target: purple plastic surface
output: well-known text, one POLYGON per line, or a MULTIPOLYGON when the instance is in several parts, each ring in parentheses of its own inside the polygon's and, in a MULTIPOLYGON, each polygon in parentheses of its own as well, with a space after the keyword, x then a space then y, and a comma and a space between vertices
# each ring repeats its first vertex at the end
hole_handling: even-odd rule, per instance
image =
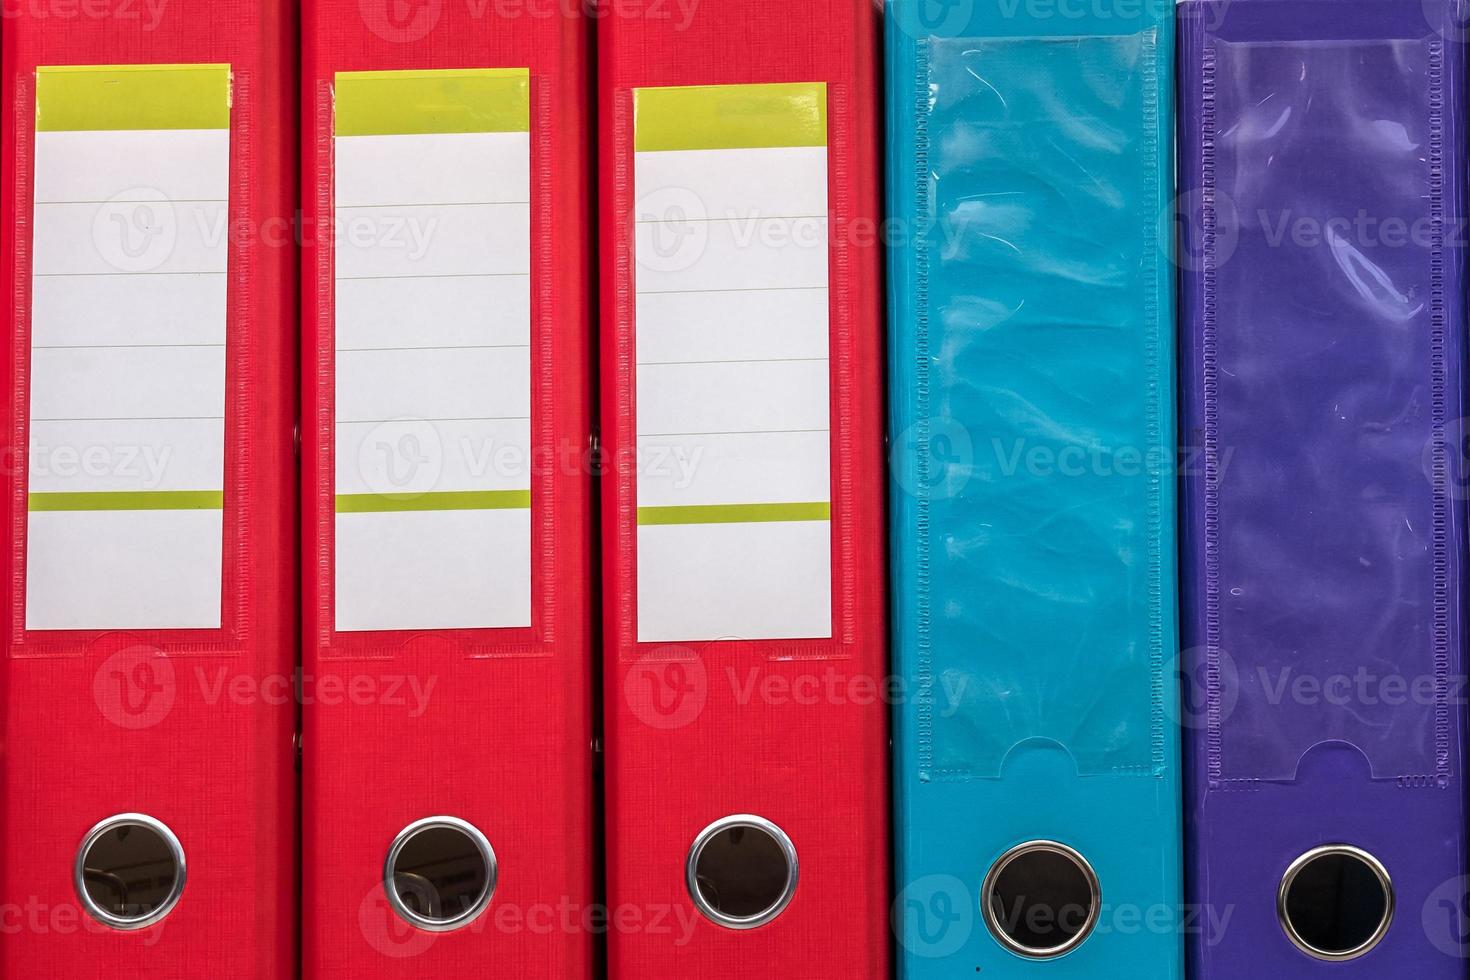
POLYGON ((1434 58, 1430 45, 1412 39, 1286 45, 1215 41, 1213 144, 1218 242, 1234 237, 1234 254, 1212 268, 1216 315, 1204 335, 1210 354, 1204 422, 1214 427, 1219 495, 1205 512, 1208 554, 1219 572, 1205 598, 1221 637, 1219 650, 1245 669, 1231 717, 1217 726, 1219 742, 1210 746, 1210 776, 1219 779, 1290 779, 1308 748, 1336 738, 1360 748, 1379 777, 1445 775, 1446 705, 1410 697, 1366 699, 1357 685, 1393 675, 1434 680, 1447 651, 1447 561, 1450 497, 1434 491, 1423 463, 1433 435, 1457 416, 1449 410, 1444 342, 1448 282, 1433 271, 1445 258, 1423 218, 1434 169, 1443 172, 1443 123, 1436 129, 1423 92, 1434 58), (1338 696, 1305 697, 1301 679, 1337 677, 1338 696), (1403 227, 1404 245, 1381 244, 1403 227), (1411 241, 1417 221, 1426 246, 1411 241))
POLYGON ((1464 23, 1459 7, 1436 0, 1185 0, 1181 13, 1181 210, 1184 214, 1182 316, 1185 443, 1204 452, 1187 456, 1184 547, 1186 668, 1197 697, 1189 718, 1189 888, 1204 925, 1192 939, 1191 961, 1198 980, 1302 977, 1328 970, 1341 977, 1464 977, 1470 920, 1465 918, 1461 570, 1464 561, 1463 350, 1464 23), (1276 917, 1276 891, 1287 866, 1306 850, 1329 843, 1353 844, 1378 856, 1393 878, 1399 908, 1386 939, 1362 959, 1333 964, 1310 958, 1289 943, 1276 917))

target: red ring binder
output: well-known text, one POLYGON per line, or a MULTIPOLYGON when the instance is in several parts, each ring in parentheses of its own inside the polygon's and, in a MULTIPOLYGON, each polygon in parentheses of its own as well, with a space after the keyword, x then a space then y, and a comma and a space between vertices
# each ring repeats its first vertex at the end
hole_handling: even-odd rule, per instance
POLYGON ((295 187, 295 6, 282 0, 182 0, 159 5, 83 5, 65 18, 55 6, 23 4, 6 11, 3 26, 4 223, 0 246, 10 293, 3 349, 6 517, 3 696, 5 758, 0 777, 0 905, 24 911, 21 927, 0 944, 0 975, 77 978, 206 975, 261 980, 291 976, 296 963, 295 787, 292 760, 295 623, 295 245, 290 233, 295 187), (139 853, 183 890, 140 889, 123 861, 154 823, 168 832, 139 853), (128 913, 110 920, 85 912, 79 888, 91 880, 107 907, 128 913), (121 814, 130 820, 116 842, 95 840, 89 829, 121 814), (158 843, 171 839, 175 856, 158 862, 158 843))
POLYGON ((673 926, 615 929, 609 935, 610 978, 677 977, 689 980, 811 972, 864 979, 888 975, 887 712, 881 697, 848 693, 883 690, 886 668, 879 242, 877 13, 866 0, 770 4, 737 0, 692 8, 684 21, 607 7, 598 27, 601 200, 603 436, 611 465, 602 488, 606 654, 608 892, 613 915, 661 912, 673 926), (750 888, 736 908, 754 916, 701 915, 688 865, 691 844, 712 823, 733 814, 759 815, 789 840, 794 891, 761 914, 766 887, 750 888))
MULTIPOLYGON (((304 653, 306 674, 350 692, 305 706, 303 758, 303 979, 310 980, 493 974, 591 978, 596 940, 593 833, 591 425, 588 65, 591 25, 578 13, 496 4, 431 4, 405 10, 354 0, 314 0, 303 7, 304 199, 309 229, 303 296, 303 419, 304 653), (402 914, 385 888, 385 863, 401 830, 429 817, 451 817, 478 831, 494 858, 493 889, 483 910, 430 923, 402 914), (350 697, 352 677, 400 678, 409 700, 350 697)), ((462 902, 470 886, 424 874, 410 902, 462 902)))

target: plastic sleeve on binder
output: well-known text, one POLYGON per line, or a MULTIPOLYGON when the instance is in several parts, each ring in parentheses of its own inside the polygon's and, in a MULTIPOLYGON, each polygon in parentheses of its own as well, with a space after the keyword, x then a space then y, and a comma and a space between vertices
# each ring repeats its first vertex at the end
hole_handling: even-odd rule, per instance
POLYGON ((1172 12, 1150 8, 1125 17, 1007 19, 990 12, 924 27, 913 2, 890 7, 888 85, 891 223, 890 381, 897 672, 905 687, 927 695, 898 705, 896 733, 901 965, 907 978, 948 975, 960 964, 996 977, 1023 976, 1052 960, 1069 974, 1180 976, 1183 946, 1175 929, 1110 929, 1109 909, 1151 909, 1172 923, 1180 916, 1177 702, 1169 666, 1175 651, 1172 265, 1157 222, 1171 196, 1172 12), (979 913, 942 917, 945 906, 979 913))
POLYGON ((966 672, 976 680, 918 743, 932 778, 998 777, 1011 750, 1032 737, 1064 745, 1083 776, 1122 771, 1158 773, 1165 764, 1160 664, 1167 656, 1166 513, 1161 489, 1168 462, 1161 437, 1169 425, 1167 338, 1163 323, 1171 283, 1147 221, 1164 183, 1165 163, 1157 131, 1161 59, 1157 27, 1137 34, 1039 39, 983 38, 936 39, 929 44, 926 72, 936 97, 925 124, 940 152, 930 155, 928 214, 935 224, 919 242, 929 261, 924 309, 930 332, 949 350, 927 381, 947 403, 947 416, 979 435, 992 434, 963 493, 924 502, 939 535, 947 538, 975 515, 986 515, 984 537, 936 556, 933 538, 920 533, 918 548, 938 561, 924 595, 943 596, 962 565, 964 604, 932 625, 932 643, 959 650, 978 632, 989 640, 966 651, 966 672), (1059 468, 1035 465, 1024 456, 1036 447, 1055 451, 1059 468), (1104 171, 1102 165, 1121 156, 1136 165, 1104 171), (955 248, 943 251, 939 230, 952 234, 955 248), (995 438, 1015 440, 999 454, 995 438))
POLYGON ((308 236, 304 280, 303 532, 305 541, 304 875, 303 978, 413 978, 428 973, 590 978, 600 913, 593 894, 592 565, 590 138, 586 101, 591 25, 583 18, 494 5, 426 5, 410 18, 352 0, 315 0, 304 8, 305 198, 308 236))
POLYGON ((1189 264, 1184 286, 1188 423, 1201 463, 1187 482, 1186 604, 1191 677, 1205 709, 1190 730, 1194 765, 1189 797, 1194 902, 1236 911, 1225 935, 1194 939, 1192 959, 1202 980, 1251 973, 1458 976, 1458 922, 1433 906, 1448 894, 1455 909, 1464 894, 1463 724, 1454 693, 1462 665, 1464 529, 1462 468, 1465 119, 1463 13, 1454 3, 1334 5, 1247 2, 1231 7, 1191 0, 1184 5, 1182 170, 1189 264), (1315 887, 1323 897, 1316 907, 1298 899, 1315 887), (1323 919, 1322 903, 1342 911, 1323 919))
POLYGON ((684 22, 611 10, 599 25, 602 203, 603 429, 608 466, 603 495, 606 601, 608 893, 613 916, 667 910, 669 929, 614 929, 608 938, 610 977, 778 975, 817 961, 831 974, 875 979, 887 974, 887 869, 880 843, 887 838, 884 710, 876 693, 884 676, 880 304, 875 18, 866 0, 785 3, 776 22, 760 2, 703 5, 684 22), (742 37, 741 58, 727 56, 731 36, 742 37))
POLYGON ((133 16, 58 18, 35 6, 8 12, 3 27, 4 153, 1 255, 12 298, 4 347, 7 516, 3 666, 4 766, 0 905, 33 910, 0 948, 0 974, 88 978, 206 973, 264 980, 290 974, 295 964, 294 780, 292 771, 295 561, 292 426, 295 415, 294 74, 294 8, 284 2, 182 2, 133 16))

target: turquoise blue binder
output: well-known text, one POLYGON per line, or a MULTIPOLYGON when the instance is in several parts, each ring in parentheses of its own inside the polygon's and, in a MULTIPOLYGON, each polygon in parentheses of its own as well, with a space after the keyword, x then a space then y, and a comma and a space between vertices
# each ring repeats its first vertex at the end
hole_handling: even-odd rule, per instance
POLYGON ((895 723, 899 963, 905 980, 954 977, 1167 980, 1182 976, 1182 932, 1201 923, 1181 909, 1180 714, 1177 673, 1175 393, 1172 4, 1118 0, 889 0, 887 70, 890 236, 890 370, 895 658, 902 692, 895 723))

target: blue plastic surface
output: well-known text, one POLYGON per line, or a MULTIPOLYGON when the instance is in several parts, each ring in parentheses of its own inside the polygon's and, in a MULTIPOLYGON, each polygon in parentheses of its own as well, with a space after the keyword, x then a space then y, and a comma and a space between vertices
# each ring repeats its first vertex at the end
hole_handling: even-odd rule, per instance
POLYGON ((889 198, 892 219, 890 349, 896 668, 912 696, 898 707, 895 729, 901 975, 912 980, 962 976, 1165 979, 1182 975, 1180 854, 1177 658, 1172 200, 1173 60, 1172 5, 950 4, 936 21, 932 0, 895 0, 888 15, 889 198), (981 885, 992 863, 1014 845, 1047 839, 1075 848, 1093 865, 1103 893, 1099 925, 1079 947, 1057 959, 1037 960, 1011 953, 994 938, 980 915, 981 885))

